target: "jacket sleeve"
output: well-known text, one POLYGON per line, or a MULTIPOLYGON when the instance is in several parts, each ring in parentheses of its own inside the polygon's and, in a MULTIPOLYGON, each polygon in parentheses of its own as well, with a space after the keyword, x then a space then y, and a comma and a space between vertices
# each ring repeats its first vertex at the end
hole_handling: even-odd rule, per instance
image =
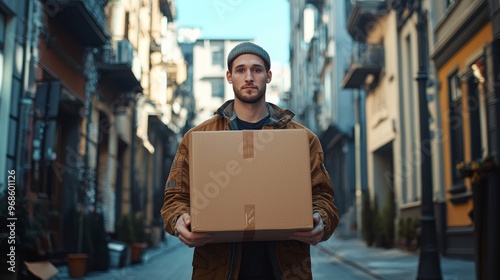
POLYGON ((310 132, 309 140, 310 139, 311 172, 312 188, 313 212, 316 212, 320 214, 323 220, 325 226, 324 230, 325 230, 322 241, 329 239, 338 225, 339 221, 339 217, 338 210, 334 203, 334 194, 333 185, 329 175, 324 165, 324 158, 322 146, 317 136, 310 132))
POLYGON ((179 146, 171 166, 170 172, 165 186, 164 195, 164 201, 161 212, 164 222, 164 229, 169 233, 173 235, 175 234, 174 228, 178 217, 185 213, 190 213, 189 182, 189 174, 188 143, 188 134, 186 134, 182 140, 179 146))

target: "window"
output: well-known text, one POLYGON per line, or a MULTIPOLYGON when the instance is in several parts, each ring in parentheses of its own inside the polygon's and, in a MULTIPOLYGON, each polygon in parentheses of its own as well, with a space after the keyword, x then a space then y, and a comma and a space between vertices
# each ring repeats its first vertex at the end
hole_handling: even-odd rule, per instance
POLYGON ((224 48, 221 46, 214 45, 216 46, 212 46, 211 50, 212 54, 212 65, 217 66, 219 66, 224 69, 224 48))
POLYGON ((487 127, 485 114, 486 109, 484 105, 484 93, 480 93, 482 89, 484 81, 483 68, 483 62, 478 61, 471 66, 471 72, 467 81, 467 108, 469 116, 470 134, 471 144, 470 142, 471 157, 472 161, 481 158, 483 153, 483 135, 487 135, 487 132, 482 130, 487 127), (483 114, 484 118, 481 121, 481 116, 483 114))
POLYGON ((211 80, 212 90, 212 97, 216 97, 224 99, 224 78, 214 78, 211 80))
POLYGON ((460 86, 461 82, 460 79, 456 73, 449 78, 450 94, 450 99, 451 103, 457 102, 461 102, 462 94, 462 92, 460 86))
POLYGON ((0 12, 0 50, 3 50, 4 47, 5 37, 6 19, 4 14, 0 12))
POLYGON ((448 77, 449 95, 449 111, 450 137, 451 159, 452 166, 451 170, 452 174, 452 182, 453 186, 451 190, 452 194, 465 191, 465 187, 463 185, 463 178, 455 172, 455 166, 464 160, 463 124, 462 101, 461 80, 457 73, 457 71, 448 77))
POLYGON ((467 82, 467 88, 468 92, 467 101, 467 110, 469 115, 470 137, 471 141, 470 145, 471 153, 471 159, 474 160, 480 158, 482 154, 481 137, 481 132, 480 113, 478 87, 477 79, 470 77, 467 82))

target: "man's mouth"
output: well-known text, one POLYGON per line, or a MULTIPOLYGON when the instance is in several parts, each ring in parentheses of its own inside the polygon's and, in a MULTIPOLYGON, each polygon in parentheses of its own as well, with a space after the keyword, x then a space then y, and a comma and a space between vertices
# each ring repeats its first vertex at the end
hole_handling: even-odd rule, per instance
POLYGON ((243 86, 242 89, 257 89, 257 87, 255 86, 243 86))

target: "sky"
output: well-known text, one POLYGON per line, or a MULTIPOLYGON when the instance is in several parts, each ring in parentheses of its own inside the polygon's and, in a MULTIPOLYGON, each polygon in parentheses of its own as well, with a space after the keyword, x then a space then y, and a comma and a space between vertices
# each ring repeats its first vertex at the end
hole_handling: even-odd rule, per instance
POLYGON ((213 39, 254 39, 256 43, 266 49, 271 57, 271 64, 275 61, 284 65, 289 63, 289 32, 290 28, 289 23, 289 0, 182 0, 176 0, 177 17, 175 21, 178 27, 197 27, 201 29, 202 33, 202 38, 213 39))

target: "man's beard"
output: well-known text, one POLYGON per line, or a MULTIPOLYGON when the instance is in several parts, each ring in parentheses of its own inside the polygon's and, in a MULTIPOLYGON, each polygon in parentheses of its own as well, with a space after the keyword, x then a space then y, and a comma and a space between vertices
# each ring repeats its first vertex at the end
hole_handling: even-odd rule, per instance
MULTIPOLYGON (((256 103, 260 101, 260 100, 264 98, 266 90, 266 89, 265 85, 264 88, 258 88, 258 94, 256 95, 245 95, 241 93, 242 90, 238 89, 233 85, 233 90, 235 94, 235 97, 239 100, 246 103, 256 103)), ((244 89, 244 90, 248 90, 249 89, 244 89)))

